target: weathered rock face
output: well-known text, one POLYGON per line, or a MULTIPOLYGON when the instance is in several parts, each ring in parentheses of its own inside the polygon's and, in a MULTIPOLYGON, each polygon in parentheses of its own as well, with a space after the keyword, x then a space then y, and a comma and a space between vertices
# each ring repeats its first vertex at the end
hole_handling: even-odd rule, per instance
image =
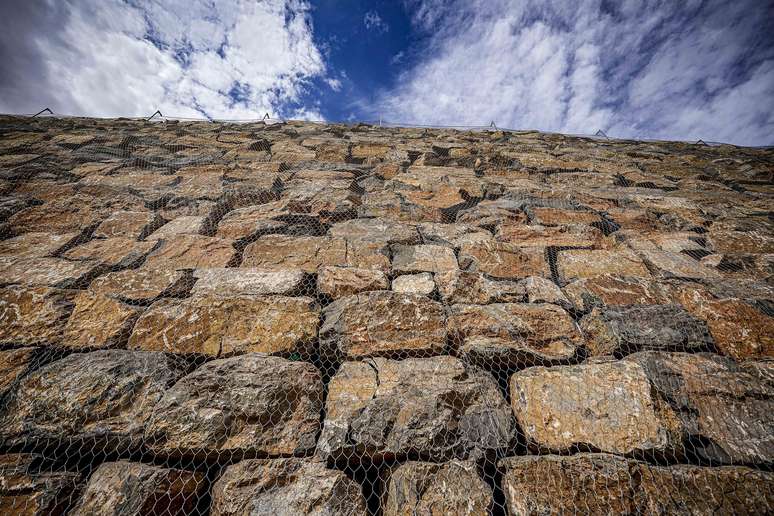
POLYGON ((0 285, 19 284, 34 286, 47 286, 59 288, 79 288, 87 284, 94 275, 99 273, 101 267, 98 262, 90 261, 72 261, 59 258, 47 257, 17 259, 13 257, 0 257, 0 285))
POLYGON ((170 469, 138 463, 121 461, 104 463, 97 468, 91 476, 78 503, 70 514, 81 515, 104 515, 127 516, 139 514, 158 514, 181 515, 190 514, 196 506, 199 497, 203 496, 206 486, 203 474, 176 469, 170 469))
POLYGON ((391 288, 395 292, 407 294, 415 294, 429 296, 435 289, 435 284, 432 274, 426 272, 424 273, 402 275, 397 277, 392 281, 391 288))
POLYGON ((487 515, 494 504, 491 488, 479 477, 474 463, 454 460, 443 464, 420 462, 408 462, 390 471, 383 499, 383 513, 387 516, 411 514, 436 514, 487 515))
POLYGON ((165 224, 144 239, 148 241, 153 241, 170 239, 182 234, 195 235, 202 234, 206 229, 206 217, 202 216, 180 216, 165 224))
POLYGON ((669 302, 669 298, 659 284, 648 278, 617 276, 605 274, 591 278, 574 281, 563 288, 564 293, 577 310, 585 312, 597 306, 655 305, 669 302))
POLYGON ((510 514, 558 514, 580 510, 595 514, 670 514, 675 513, 698 514, 751 514, 774 506, 774 497, 771 493, 774 486, 774 474, 741 467, 702 467, 686 465, 660 467, 607 454, 582 453, 570 456, 532 456, 507 458, 499 462, 503 470, 503 489, 510 514))
POLYGON ((296 269, 263 271, 259 269, 239 268, 207 268, 205 269, 196 269, 193 274, 196 282, 191 291, 192 295, 205 295, 225 297, 239 295, 258 295, 269 294, 292 295, 302 289, 306 276, 303 271, 296 269))
POLYGON ((117 237, 106 239, 96 239, 73 248, 63 254, 64 258, 76 261, 90 261, 107 268, 115 269, 132 267, 139 264, 144 258, 155 246, 155 242, 138 242, 128 238, 117 237))
POLYGON ((681 429, 676 415, 652 395, 650 383, 643 367, 633 361, 583 365, 529 368, 511 375, 510 383, 512 409, 530 444, 542 449, 561 451, 583 445, 605 452, 628 454, 638 451, 666 451, 675 446, 681 429))
POLYGON ((366 505, 360 486, 341 472, 327 469, 324 463, 306 459, 287 458, 280 459, 246 460, 228 467, 213 486, 211 515, 216 516, 226 516, 248 514, 270 514, 283 515, 312 514, 329 515, 340 514, 367 515, 366 505))
POLYGON ((29 258, 37 258, 50 256, 55 254, 75 241, 78 237, 78 233, 61 234, 39 233, 26 233, 15 237, 0 241, 0 256, 12 256, 18 260, 29 258))
POLYGON ((323 309, 323 323, 319 332, 321 351, 327 355, 353 358, 410 353, 419 354, 441 354, 446 342, 445 314, 442 305, 423 296, 414 294, 404 294, 388 291, 376 291, 357 294, 339 299, 323 309))
POLYGON ((729 359, 710 354, 666 353, 661 352, 642 352, 627 356, 625 361, 639 364, 653 385, 654 391, 667 400, 677 414, 683 428, 687 451, 703 459, 718 463, 756 464, 771 463, 774 457, 774 438, 770 430, 774 424, 774 387, 761 378, 746 371, 729 359))
POLYGON ((339 239, 333 239, 326 237, 294 237, 282 235, 266 235, 246 247, 243 256, 242 267, 252 267, 270 270, 282 270, 290 268, 296 268, 308 273, 315 273, 320 266, 348 266, 346 241, 339 239))
POLYGON ((154 450, 165 455, 187 455, 208 454, 223 451, 274 456, 300 454, 314 449, 316 435, 320 427, 320 410, 322 406, 322 383, 319 371, 309 363, 291 361, 261 354, 252 353, 241 356, 208 362, 181 379, 166 391, 154 408, 145 433, 145 439, 154 450))
POLYGON ((317 281, 317 288, 320 293, 330 296, 333 300, 362 292, 376 290, 385 290, 389 288, 389 281, 385 273, 378 270, 367 269, 352 267, 322 267, 318 270, 317 281))
POLYGON ((32 347, 27 347, 0 351, 0 399, 2 399, 9 390, 13 388, 17 381, 33 367, 32 363, 36 356, 38 348, 32 347))
POLYGON ((422 245, 408 246, 398 245, 393 247, 393 255, 392 266, 394 271, 401 273, 419 273, 423 272, 436 273, 457 269, 457 260, 452 249, 448 247, 435 245, 422 245))
POLYGON ((90 291, 119 299, 132 304, 147 304, 161 297, 179 297, 189 290, 191 282, 182 271, 166 269, 130 269, 106 274, 93 280, 89 286, 90 291))
POLYGON ((713 340, 706 325, 703 321, 692 316, 678 305, 644 305, 625 308, 596 308, 581 320, 580 325, 586 337, 586 345, 592 356, 624 354, 642 350, 686 351, 699 351, 711 349, 713 340))
POLYGON ((267 296, 249 296, 227 297, 207 295, 198 295, 184 300, 162 299, 153 303, 137 321, 128 343, 128 348, 186 354, 196 353, 219 357, 252 352, 279 353, 301 352, 308 356, 319 325, 319 311, 313 299, 305 297, 267 296))
POLYGON ((152 232, 163 224, 163 219, 153 212, 135 211, 120 211, 112 214, 100 223, 93 234, 95 238, 114 238, 118 237, 127 238, 134 240, 138 239, 152 232))
POLYGON ((544 249, 537 247, 522 248, 512 244, 498 242, 482 241, 461 246, 458 259, 460 268, 467 270, 480 272, 497 279, 518 279, 530 276, 539 276, 550 277, 550 270, 544 256, 544 249))
POLYGON ((592 278, 606 274, 639 277, 651 277, 646 265, 631 251, 585 250, 567 250, 558 252, 557 263, 558 274, 564 283, 569 283, 576 280, 592 278))
POLYGON ((516 244, 522 247, 538 247, 542 248, 549 247, 603 248, 606 244, 605 240, 601 231, 594 227, 583 225, 544 226, 537 225, 505 224, 498 225, 495 234, 495 238, 500 241, 516 244))
POLYGON ((724 299, 717 299, 704 289, 686 286, 677 288, 673 299, 698 318, 706 321, 716 346, 721 353, 737 360, 774 357, 774 318, 742 300, 734 298, 724 299))
POLYGON ((74 300, 75 308, 69 318, 65 327, 62 342, 62 347, 80 350, 95 348, 108 348, 117 347, 125 344, 131 333, 133 325, 143 310, 127 304, 106 295, 87 291, 81 291, 74 300))
POLYGON ((169 366, 161 353, 106 350, 89 353, 76 353, 51 363, 27 375, 9 395, 6 410, 0 418, 0 434, 9 442, 28 442, 36 439, 87 440, 109 446, 139 446, 147 422, 155 405, 181 373, 169 366))
POLYGON ((510 444, 515 432, 510 411, 493 378, 488 373, 469 366, 450 356, 409 359, 399 361, 377 358, 361 362, 344 362, 329 383, 324 425, 316 448, 322 456, 349 459, 359 454, 375 458, 413 453, 438 458, 459 458, 476 457, 488 451, 503 449, 510 444))
POLYGON ((197 235, 182 234, 159 242, 158 246, 144 261, 142 267, 146 269, 180 269, 193 268, 224 267, 230 264, 236 257, 236 251, 231 240, 197 235))
POLYGON ((73 308, 73 299, 76 293, 71 291, 40 287, 11 286, 0 289, 0 343, 30 345, 42 344, 53 345, 61 342, 63 329, 73 308))
POLYGON ((518 364, 536 364, 567 360, 574 356, 583 339, 568 313, 558 306, 547 304, 504 303, 485 305, 454 305, 450 307, 448 321, 450 332, 462 355, 473 362, 501 367, 518 364))
POLYGON ((497 281, 489 279, 483 273, 454 270, 436 274, 435 279, 441 299, 448 304, 462 303, 467 304, 487 304, 501 302, 516 302, 523 301, 526 296, 526 291, 522 283, 504 280, 497 281))
POLYGON ((47 471, 41 472, 35 472, 35 464, 42 457, 37 455, 20 453, 0 455, 0 510, 3 514, 33 516, 63 515, 76 495, 80 482, 80 475, 76 473, 47 471))

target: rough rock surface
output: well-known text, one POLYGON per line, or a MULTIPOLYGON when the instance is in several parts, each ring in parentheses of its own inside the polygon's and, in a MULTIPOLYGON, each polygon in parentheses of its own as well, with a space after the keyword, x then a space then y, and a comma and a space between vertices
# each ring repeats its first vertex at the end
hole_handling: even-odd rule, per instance
POLYGON ((109 348, 121 346, 128 340, 135 322, 143 310, 127 304, 106 295, 87 291, 81 291, 74 300, 75 307, 66 324, 62 340, 62 347, 78 350, 109 348))
POLYGON ((0 289, 0 343, 29 345, 44 344, 52 345, 60 342, 62 338, 62 333, 73 306, 73 302, 76 292, 42 287, 11 286, 0 289))
POLYGON ((17 381, 35 365, 31 362, 35 359, 38 349, 34 347, 27 347, 0 351, 0 399, 2 399, 9 390, 13 388, 17 381))
POLYGON ((678 416, 683 428, 687 452, 717 464, 761 464, 774 462, 774 434, 770 431, 774 424, 774 385, 747 371, 729 359, 711 354, 668 353, 662 352, 641 352, 627 356, 625 360, 640 365, 654 386, 654 391, 666 400, 678 416))
POLYGON ((477 457, 488 451, 504 449, 509 445, 515 433, 511 413, 492 376, 451 357, 440 357, 405 359, 400 361, 376 358, 360 362, 344 362, 329 383, 324 425, 317 446, 318 453, 326 457, 350 459, 358 455, 377 458, 413 453, 439 459, 477 457))
POLYGON ((402 275, 395 278, 391 284, 391 289, 395 292, 407 294, 414 294, 428 296, 433 293, 436 287, 432 274, 425 272, 423 273, 402 275))
POLYGON ((148 304, 160 297, 180 297, 190 289, 190 284, 184 272, 170 269, 131 269, 106 274, 93 280, 89 286, 89 291, 109 296, 134 304, 148 304))
POLYGON ((320 410, 322 406, 322 383, 319 371, 309 363, 292 361, 256 353, 216 360, 206 363, 168 388, 154 408, 146 429, 145 438, 155 451, 168 455, 186 455, 207 454, 223 451, 278 456, 304 453, 314 449, 316 435, 320 427, 320 410))
POLYGON ((383 510, 384 516, 392 516, 410 514, 446 514, 469 515, 487 515, 494 504, 492 490, 479 476, 475 464, 471 462, 454 460, 440 464, 421 462, 408 462, 390 471, 384 495, 383 510))
POLYGON ((141 266, 146 269, 182 269, 214 267, 226 267, 237 257, 232 240, 198 235, 181 234, 168 239, 161 240, 156 248, 147 257, 141 266))
POLYGON ((434 278, 441 298, 448 304, 479 304, 483 305, 501 302, 516 302, 523 301, 527 295, 523 284, 518 282, 503 280, 498 281, 490 279, 483 273, 453 270, 436 274, 434 278))
POLYGON ((450 307, 448 319, 449 330, 462 355, 467 359, 480 364, 491 364, 497 367, 519 364, 537 364, 568 360, 573 357, 583 342, 583 338, 568 313, 556 305, 545 304, 503 303, 484 305, 454 305, 450 307))
POLYGON ((644 305, 625 308, 596 308, 579 322, 586 337, 586 345, 592 356, 626 354, 642 350, 687 351, 700 351, 710 349, 714 343, 705 322, 693 316, 678 305, 644 305))
POLYGON ((172 469, 124 461, 103 463, 91 475, 78 503, 71 513, 78 516, 97 515, 130 516, 140 514, 155 514, 182 515, 191 514, 206 486, 203 474, 177 469, 172 469))
POLYGON ((197 280, 191 291, 193 295, 229 296, 277 294, 282 295, 292 295, 298 292, 303 288, 306 277, 303 271, 297 269, 264 271, 259 269, 238 268, 206 268, 194 270, 193 277, 197 280))
POLYGON ((144 430, 153 408, 174 381, 180 376, 180 372, 168 365, 162 354, 116 350, 106 350, 89 353, 75 353, 46 365, 24 377, 17 387, 10 393, 5 412, 0 417, 0 434, 9 442, 26 442, 37 439, 76 439, 113 447, 136 447, 140 445, 144 430))
POLYGON ((42 457, 38 455, 21 453, 0 455, 0 513, 10 515, 39 516, 58 516, 63 515, 76 496, 80 481, 80 475, 72 472, 36 471, 35 463, 39 462, 42 457))
POLYGON ((333 300, 362 292, 376 290, 388 290, 390 283, 384 272, 377 270, 349 267, 341 267, 331 266, 329 267, 322 267, 318 270, 317 281, 317 288, 320 293, 330 296, 333 300))
POLYGON ((367 514, 366 504, 359 485, 348 478, 342 472, 326 468, 324 463, 306 459, 285 458, 281 459, 265 459, 245 460, 227 468, 213 486, 211 515, 216 516, 227 516, 249 514, 268 514, 294 516, 300 514, 318 514, 322 515, 347 514, 355 516, 367 514))
POLYGON ((305 297, 267 296, 243 296, 228 297, 205 295, 198 295, 184 300, 162 299, 153 303, 136 322, 128 344, 128 348, 185 354, 196 353, 218 357, 253 352, 280 353, 302 352, 307 355, 316 335, 319 322, 319 311, 313 299, 305 297))
POLYGON ((510 514, 557 514, 579 511, 596 514, 750 514, 770 511, 774 505, 774 474, 743 467, 704 467, 685 465, 662 467, 602 453, 584 453, 570 456, 530 456, 509 458, 499 461, 503 471, 503 489, 510 514))
POLYGON ((679 437, 680 426, 674 413, 652 394, 650 383, 643 367, 633 361, 548 367, 532 367, 516 373, 510 378, 511 402, 515 416, 529 443, 546 450, 564 451, 583 444, 599 451, 621 454, 629 454, 636 451, 663 451, 671 449, 679 437))
POLYGON ((576 280, 592 278, 605 274, 639 277, 650 277, 649 272, 643 261, 630 251, 588 250, 563 250, 558 253, 557 262, 558 273, 564 283, 569 283, 576 280))
POLYGON ((457 260, 452 249, 444 246, 432 245, 424 245, 409 246, 397 245, 393 247, 393 251, 392 266, 394 271, 400 273, 419 273, 423 272, 436 273, 457 269, 457 260))
POLYGON ((376 291, 357 294, 339 299, 323 309, 323 322, 319 332, 321 351, 331 356, 342 356, 348 358, 411 353, 420 354, 441 354, 446 343, 445 315, 442 305, 423 296, 386 291, 376 291))
POLYGON ((518 279, 530 276, 550 276, 550 271, 544 255, 544 249, 537 247, 529 247, 523 248, 513 244, 497 242, 481 241, 462 245, 458 258, 460 268, 467 270, 480 272, 488 275, 493 278, 502 279, 518 279))

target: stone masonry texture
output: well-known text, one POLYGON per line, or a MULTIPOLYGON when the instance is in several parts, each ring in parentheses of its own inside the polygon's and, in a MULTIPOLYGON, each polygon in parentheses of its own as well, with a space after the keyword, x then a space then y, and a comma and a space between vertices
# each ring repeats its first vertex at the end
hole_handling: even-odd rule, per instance
POLYGON ((0 513, 14 515, 330 515, 774 514, 774 149, 566 136, 529 131, 471 131, 271 121, 244 123, 0 116, 0 513))

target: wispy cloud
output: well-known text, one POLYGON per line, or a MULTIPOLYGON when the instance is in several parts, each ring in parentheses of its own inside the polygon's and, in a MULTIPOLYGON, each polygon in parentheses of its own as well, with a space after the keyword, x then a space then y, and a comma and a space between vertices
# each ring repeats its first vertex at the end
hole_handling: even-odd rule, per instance
POLYGON ((326 66, 313 38, 308 2, 301 0, 265 0, 261 2, 238 1, 170 0, 163 3, 113 0, 88 0, 68 2, 48 2, 40 1, 5 3, 1 9, 0 40, 3 76, 0 80, 0 112, 30 112, 46 105, 58 112, 103 116, 148 114, 157 109, 169 115, 226 118, 256 117, 268 112, 277 115, 301 114, 313 118, 323 118, 314 102, 304 102, 310 80, 326 77, 326 66), (23 53, 23 60, 5 53, 23 53))
POLYGON ((376 11, 370 11, 365 14, 363 22, 367 30, 371 30, 382 33, 389 31, 389 26, 381 17, 376 11))
POLYGON ((594 134, 600 128, 615 136, 713 140, 752 144, 774 144, 774 10, 771 3, 756 0, 675 2, 664 0, 610 2, 590 0, 568 3, 560 0, 512 2, 505 0, 405 0, 414 27, 427 35, 426 47, 418 55, 424 56, 403 72, 394 89, 383 92, 373 109, 399 120, 441 124, 482 124, 494 120, 501 126, 594 134))

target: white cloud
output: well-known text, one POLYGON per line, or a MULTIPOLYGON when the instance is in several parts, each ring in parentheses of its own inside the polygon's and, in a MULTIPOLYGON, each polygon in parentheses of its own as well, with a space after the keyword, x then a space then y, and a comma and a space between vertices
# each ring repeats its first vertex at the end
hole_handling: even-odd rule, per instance
POLYGON ((381 17, 376 11, 370 11, 365 14, 364 19, 364 23, 365 27, 369 30, 373 30, 380 33, 389 32, 389 26, 381 17))
MULTIPOLYGON (((306 0, 225 1, 185 0, 150 1, 89 0, 56 3, 63 16, 44 30, 25 33, 36 35, 27 43, 39 60, 12 81, 0 81, 0 112, 22 112, 36 110, 38 99, 48 101, 55 112, 96 116, 147 115, 158 109, 166 115, 224 118, 260 118, 266 111, 275 116, 303 115, 321 118, 318 107, 302 105, 311 80, 326 77, 326 66, 314 39, 306 0), (239 96, 229 95, 238 90, 239 96)), ((3 45, 13 42, 0 40, 3 45)))
POLYGON ((397 121, 445 125, 482 125, 494 120, 498 126, 593 134, 600 128, 615 136, 717 140, 748 144, 774 144, 774 45, 767 34, 766 7, 753 0, 728 3, 720 0, 675 2, 668 0, 630 0, 622 2, 583 0, 572 4, 559 0, 512 2, 505 0, 404 0, 416 29, 424 32, 427 43, 411 55, 422 56, 401 74, 392 90, 382 91, 372 110, 397 121))

